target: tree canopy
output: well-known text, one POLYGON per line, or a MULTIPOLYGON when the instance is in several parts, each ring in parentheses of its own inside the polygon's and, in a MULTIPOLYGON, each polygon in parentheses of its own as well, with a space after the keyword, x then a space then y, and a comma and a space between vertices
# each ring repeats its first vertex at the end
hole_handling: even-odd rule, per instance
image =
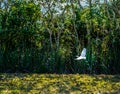
POLYGON ((103 2, 100 0, 41 0, 1 0, 0 5, 0 72, 27 72, 50 73, 93 73, 100 74, 98 73, 115 74, 120 74, 120 49, 119 51, 120 43, 120 0, 103 0, 103 2), (79 55, 84 47, 87 48, 87 60, 75 61, 76 56, 79 55))

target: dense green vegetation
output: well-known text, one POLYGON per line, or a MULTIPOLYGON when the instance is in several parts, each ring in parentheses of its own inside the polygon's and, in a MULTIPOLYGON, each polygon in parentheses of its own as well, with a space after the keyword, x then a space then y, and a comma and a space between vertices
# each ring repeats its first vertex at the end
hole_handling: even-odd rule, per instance
POLYGON ((115 74, 120 74, 120 48, 119 50, 120 44, 120 0, 102 0, 105 2, 100 2, 100 0, 82 0, 86 2, 85 6, 81 5, 82 1, 77 0, 19 0, 1 0, 0 3, 0 72, 26 72, 49 73, 93 73, 100 74, 98 73, 115 74), (76 55, 80 55, 81 51, 85 46, 87 49, 87 60, 75 61, 76 55))
POLYGON ((0 74, 0 93, 3 94, 119 94, 120 90, 120 76, 116 75, 87 75, 71 74, 67 75, 63 74, 57 75, 59 74, 0 74))

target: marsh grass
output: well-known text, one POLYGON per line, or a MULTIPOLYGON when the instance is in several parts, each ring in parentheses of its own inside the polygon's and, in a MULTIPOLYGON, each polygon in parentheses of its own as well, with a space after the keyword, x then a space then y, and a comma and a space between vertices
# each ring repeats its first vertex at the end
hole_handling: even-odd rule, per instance
POLYGON ((111 93, 115 94, 119 94, 120 90, 120 76, 118 75, 87 75, 81 74, 83 75, 75 74, 0 74, 0 94, 107 94, 111 93))

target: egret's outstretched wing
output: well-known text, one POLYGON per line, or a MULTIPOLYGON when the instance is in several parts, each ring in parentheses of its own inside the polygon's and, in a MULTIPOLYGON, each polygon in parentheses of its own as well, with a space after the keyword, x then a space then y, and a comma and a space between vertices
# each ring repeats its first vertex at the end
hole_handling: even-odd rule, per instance
POLYGON ((84 57, 86 56, 86 48, 83 48, 82 53, 81 51, 81 56, 84 57))
POLYGON ((86 48, 83 48, 82 53, 81 51, 81 56, 77 57, 76 60, 86 59, 86 48))

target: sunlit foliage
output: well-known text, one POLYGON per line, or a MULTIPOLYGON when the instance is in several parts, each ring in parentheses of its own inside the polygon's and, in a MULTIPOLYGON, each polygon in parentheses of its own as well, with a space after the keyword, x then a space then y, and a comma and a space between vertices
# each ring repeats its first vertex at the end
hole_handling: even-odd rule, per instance
POLYGON ((97 93, 104 94, 109 94, 113 93, 117 94, 117 92, 120 92, 119 88, 120 86, 120 76, 116 75, 112 76, 113 75, 82 75, 76 74, 72 75, 72 74, 67 75, 63 74, 59 75, 55 74, 0 74, 0 93, 5 94, 14 94, 18 93, 27 94, 25 93, 30 94, 40 93, 59 94, 64 94, 62 93, 69 94, 88 94, 99 94, 97 93))

